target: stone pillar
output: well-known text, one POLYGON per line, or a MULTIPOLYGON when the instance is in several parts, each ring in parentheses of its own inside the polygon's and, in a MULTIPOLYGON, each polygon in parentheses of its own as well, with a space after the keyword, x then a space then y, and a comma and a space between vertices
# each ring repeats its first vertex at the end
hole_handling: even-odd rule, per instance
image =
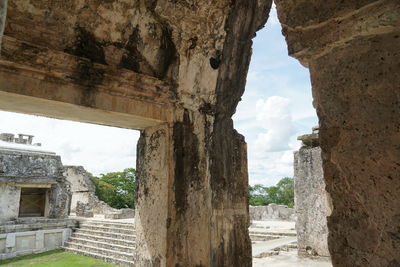
POLYGON ((0 0, 0 49, 1 47, 1 43, 4 31, 6 18, 7 10, 7 4, 8 0, 0 0))
POLYGON ((173 121, 159 126, 145 129, 141 135, 138 147, 138 193, 136 218, 137 244, 137 266, 212 267, 248 267, 252 266, 251 244, 248 232, 249 221, 248 210, 248 186, 246 144, 243 137, 234 130, 232 116, 243 93, 251 54, 251 40, 257 31, 266 21, 271 4, 270 1, 241 0, 236 2, 224 1, 209 1, 190 6, 185 2, 172 3, 161 0, 153 10, 165 20, 172 29, 185 29, 174 32, 173 39, 182 38, 181 34, 191 33, 184 40, 176 42, 176 49, 180 56, 176 79, 176 92, 177 102, 174 106, 173 121), (209 22, 211 17, 215 19, 211 26, 209 22), (196 21, 194 25, 187 23, 191 20, 196 21), (181 16, 186 19, 177 19, 181 16))
POLYGON ((170 180, 174 178, 171 171, 173 162, 172 163, 171 128, 166 124, 161 126, 149 128, 142 132, 137 147, 137 185, 135 221, 137 237, 136 254, 136 265, 146 267, 155 267, 166 266, 167 254, 167 230, 169 222, 168 217, 169 192, 172 190, 170 180))
POLYGON ((331 209, 328 195, 325 189, 325 183, 323 174, 321 152, 321 148, 319 147, 318 130, 314 128, 313 133, 301 136, 298 139, 302 141, 302 147, 294 153, 294 177, 295 207, 297 219, 296 226, 298 249, 299 255, 306 256, 329 256, 328 245, 328 237, 327 216, 330 215, 331 209))
POLYGON ((400 112, 400 52, 400 2, 396 0, 380 1, 336 1, 330 2, 313 0, 306 3, 302 1, 276 0, 278 12, 289 47, 289 53, 299 59, 302 63, 310 68, 314 102, 320 121, 320 135, 325 181, 333 203, 333 211, 328 219, 329 237, 329 248, 334 266, 400 266, 400 260, 400 137, 399 124, 400 112))

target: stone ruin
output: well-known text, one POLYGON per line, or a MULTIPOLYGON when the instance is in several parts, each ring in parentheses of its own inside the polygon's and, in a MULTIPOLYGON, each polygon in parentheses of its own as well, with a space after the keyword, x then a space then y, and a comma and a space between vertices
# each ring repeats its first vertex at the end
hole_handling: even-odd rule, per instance
POLYGON ((33 135, 22 134, 18 134, 18 137, 15 137, 15 135, 11 133, 0 133, 0 141, 9 142, 9 143, 24 144, 37 146, 41 146, 41 143, 32 143, 33 141, 33 135))
POLYGON ((69 205, 71 197, 70 186, 63 175, 63 167, 60 156, 52 152, 36 149, 36 147, 31 145, 33 136, 29 135, 28 141, 21 142, 21 134, 20 137, 8 143, 27 144, 29 145, 22 147, 5 146, 0 144, 0 184, 2 193, 0 195, 0 222, 16 220, 20 217, 37 217, 60 218, 67 218, 69 211, 69 205))
POLYGON ((96 189, 94 184, 90 179, 86 170, 81 166, 64 166, 64 175, 71 185, 72 198, 71 203, 71 213, 79 217, 103 217, 106 219, 115 219, 134 218, 134 209, 125 208, 123 209, 114 209, 104 202, 99 200, 95 193, 96 189))
MULTIPOLYGON (((244 91, 253 38, 267 21, 272 0, 223 0, 91 1, 0 0, 0 108, 4 110, 100 124, 142 130, 137 153, 138 188, 135 220, 137 241, 136 263, 140 266, 251 266, 251 244, 248 231, 248 181, 246 145, 244 138, 236 131, 231 118, 244 91)), ((334 266, 400 266, 400 210, 399 95, 400 73, 399 68, 400 4, 398 0, 358 0, 336 1, 308 0, 275 0, 278 15, 288 46, 288 53, 309 68, 315 107, 320 121, 320 142, 326 190, 331 196, 333 209, 328 219, 328 245, 334 266)))
POLYGON ((26 254, 37 253, 63 247, 71 234, 71 229, 76 227, 77 221, 67 218, 72 213, 79 217, 100 217, 108 219, 134 218, 134 209, 114 209, 98 199, 95 193, 95 187, 82 166, 63 166, 60 157, 53 152, 45 151, 38 144, 32 145, 34 135, 19 135, 17 139, 11 134, 2 133, 0 137, 0 173, 0 260, 26 254))
POLYGON ((28 135, 20 135, 15 139, 9 134, 1 134, 1 140, 7 144, 0 143, 0 260, 25 254, 41 252, 61 247, 68 238, 74 225, 72 221, 67 219, 71 197, 70 184, 63 175, 63 167, 60 157, 54 153, 42 150, 37 146, 31 145, 34 136, 28 135))
POLYGON ((250 206, 249 208, 249 212, 250 220, 261 221, 272 220, 295 221, 296 221, 296 217, 295 210, 294 208, 289 208, 285 205, 280 205, 273 203, 270 204, 266 206, 250 206))
POLYGON ((330 202, 329 195, 326 191, 322 165, 321 150, 319 144, 318 127, 314 127, 312 133, 297 137, 302 141, 302 147, 294 153, 294 170, 295 208, 297 217, 296 226, 298 245, 298 249, 299 255, 316 256, 330 256, 328 248, 328 234, 327 217, 331 214, 332 208, 330 202))

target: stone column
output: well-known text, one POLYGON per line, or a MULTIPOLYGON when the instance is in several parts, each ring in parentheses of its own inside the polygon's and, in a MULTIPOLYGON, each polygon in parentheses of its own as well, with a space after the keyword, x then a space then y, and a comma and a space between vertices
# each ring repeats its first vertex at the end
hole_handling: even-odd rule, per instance
POLYGON ((313 133, 300 136, 297 139, 302 141, 302 147, 294 153, 294 184, 296 219, 296 226, 298 249, 299 255, 306 256, 329 256, 328 243, 327 239, 328 235, 327 218, 331 212, 330 200, 325 188, 326 187, 323 174, 321 153, 321 149, 319 146, 318 129, 314 127, 313 133))
POLYGON ((4 31, 6 18, 7 10, 7 4, 8 0, 0 0, 0 49, 1 47, 1 43, 4 31))
POLYGON ((158 127, 149 128, 142 132, 137 147, 137 185, 135 221, 137 237, 136 254, 137 254, 136 265, 146 267, 153 267, 166 266, 167 235, 169 192, 173 188, 170 188, 170 180, 174 178, 171 171, 173 162, 171 162, 172 153, 171 138, 171 128, 166 124, 158 127))
POLYGON ((400 129, 400 52, 400 2, 396 0, 380 1, 348 1, 344 2, 308 1, 298 1, 278 0, 277 4, 279 16, 287 39, 290 54, 301 60, 302 63, 310 68, 314 102, 320 121, 320 138, 326 187, 332 198, 333 210, 328 220, 329 236, 329 248, 334 266, 400 266, 400 129))
POLYGON ((270 1, 241 0, 236 2, 222 1, 217 2, 211 1, 203 2, 198 6, 181 2, 172 4, 168 1, 158 2, 154 10, 173 29, 184 29, 173 32, 172 38, 175 42, 179 57, 176 76, 176 102, 173 109, 173 121, 156 127, 146 129, 142 132, 138 147, 138 191, 136 224, 138 241, 137 262, 138 266, 210 267, 248 267, 252 266, 251 244, 248 232, 249 221, 248 210, 248 186, 246 144, 243 137, 234 130, 232 116, 243 93, 251 54, 251 39, 255 36, 255 32, 266 22, 271 3, 270 1), (182 9, 185 20, 175 19, 181 15, 182 9), (216 20, 210 24, 210 18, 216 20), (191 20, 197 22, 192 25, 191 20), (184 35, 184 40, 179 40, 184 35))

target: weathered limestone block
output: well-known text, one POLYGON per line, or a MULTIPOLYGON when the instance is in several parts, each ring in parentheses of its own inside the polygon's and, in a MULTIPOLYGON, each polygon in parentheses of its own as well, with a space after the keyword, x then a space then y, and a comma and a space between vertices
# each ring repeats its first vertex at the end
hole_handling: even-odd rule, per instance
POLYGON ((90 203, 91 207, 93 206, 93 201, 92 201, 95 196, 95 190, 96 190, 95 186, 90 179, 87 174, 86 170, 81 166, 64 166, 64 173, 63 173, 67 180, 71 185, 71 191, 72 195, 70 209, 71 213, 76 211, 77 204, 79 201, 83 203, 90 203))
POLYGON ((303 147, 294 153, 294 172, 295 194, 295 208, 297 217, 296 224, 298 251, 300 255, 329 256, 328 243, 328 233, 327 218, 330 214, 331 210, 328 193, 326 192, 322 166, 321 150, 318 144, 318 133, 299 137, 303 142, 303 147), (314 146, 309 146, 309 144, 314 144, 314 146))
POLYGON ((2 149, 0 155, 0 177, 4 180, 7 178, 16 178, 20 182, 37 182, 54 179, 58 177, 62 177, 62 165, 60 157, 54 154, 43 153, 39 152, 38 153, 27 151, 4 149, 2 149))
POLYGON ((179 58, 179 63, 174 82, 178 85, 176 89, 176 102, 181 108, 176 110, 173 123, 148 129, 143 132, 138 147, 138 176, 139 182, 136 219, 136 228, 138 240, 137 264, 143 266, 251 266, 251 244, 248 233, 249 220, 248 211, 248 187, 246 145, 243 137, 234 130, 231 117, 244 90, 245 80, 251 53, 251 41, 257 29, 265 23, 271 3, 254 1, 216 2, 211 1, 183 2, 158 1, 152 8, 172 28, 172 35, 179 58), (166 205, 166 213, 159 211, 166 205))
POLYGON ((96 189, 95 186, 87 174, 86 170, 81 166, 64 166, 64 170, 63 174, 66 178, 71 184, 71 192, 95 192, 96 189))
MULTIPOLYGON (((94 184, 90 179, 87 171, 81 166, 64 166, 64 175, 71 186, 72 195, 70 209, 71 212, 76 212, 76 216, 81 216, 77 214, 80 213, 85 214, 77 211, 78 202, 81 202, 81 205, 86 204, 85 209, 90 210, 92 218, 94 214, 99 215, 104 215, 106 218, 113 219, 133 218, 135 213, 133 209, 116 209, 111 207, 106 203, 100 200, 95 194, 96 188, 94 184)), ((90 217, 85 215, 84 217, 90 217)))
POLYGON ((15 220, 18 218, 19 206, 19 202, 21 190, 21 188, 16 186, 13 184, 0 184, 0 223, 7 221, 15 220))
POLYGON ((76 216, 81 217, 93 217, 94 215, 93 210, 92 212, 92 207, 89 203, 85 203, 78 201, 76 204, 75 213, 76 211, 76 216))
POLYGON ((272 203, 266 206, 251 206, 249 207, 249 211, 250 219, 253 220, 261 221, 266 220, 282 220, 295 221, 296 219, 295 211, 293 208, 289 208, 285 205, 280 205, 272 203))
POLYGON ((52 152, 35 151, 32 146, 27 146, 27 149, 0 147, 0 189, 5 193, 4 200, 0 202, 0 220, 4 221, 16 219, 18 216, 21 192, 21 187, 28 188, 49 188, 46 204, 45 216, 52 218, 67 218, 69 211, 69 206, 71 197, 70 186, 62 174, 63 168, 60 157, 52 152))
POLYGON ((289 47, 289 53, 299 59, 310 68, 314 102, 320 121, 320 140, 326 189, 331 196, 333 207, 332 213, 328 218, 329 235, 328 239, 329 249, 334 266, 400 266, 400 240, 399 236, 400 222, 400 169, 399 128, 400 106, 399 102, 400 66, 399 40, 400 32, 400 2, 396 0, 378 1, 334 1, 327 5, 325 1, 303 1, 279 0, 276 4, 289 47), (301 12, 309 6, 311 12, 301 12))

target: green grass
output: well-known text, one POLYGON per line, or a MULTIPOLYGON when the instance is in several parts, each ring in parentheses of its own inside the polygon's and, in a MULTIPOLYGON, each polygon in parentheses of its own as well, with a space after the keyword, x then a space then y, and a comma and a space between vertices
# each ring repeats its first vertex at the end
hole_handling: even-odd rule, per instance
POLYGON ((15 267, 29 266, 30 267, 94 267, 116 267, 114 265, 97 260, 93 258, 88 257, 74 254, 60 250, 55 250, 47 252, 36 254, 28 255, 0 261, 0 266, 15 267))

